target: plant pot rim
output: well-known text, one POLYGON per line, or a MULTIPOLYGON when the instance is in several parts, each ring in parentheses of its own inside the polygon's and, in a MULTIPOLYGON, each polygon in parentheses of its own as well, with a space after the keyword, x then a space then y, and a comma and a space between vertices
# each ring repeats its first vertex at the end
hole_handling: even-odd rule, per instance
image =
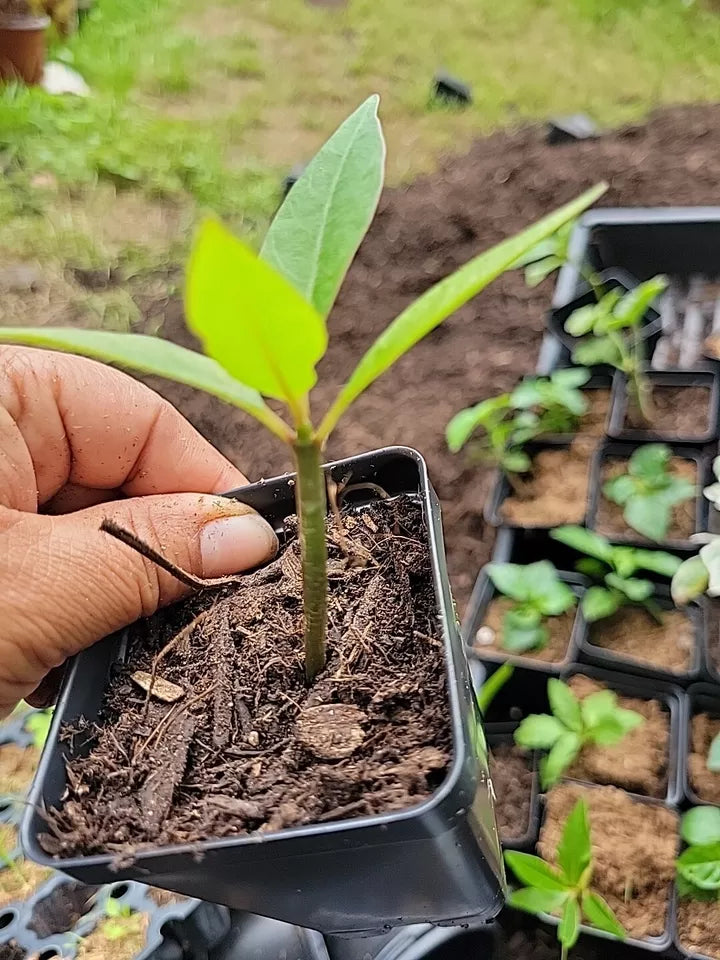
POLYGON ((4 17, 0 14, 0 31, 39 31, 44 30, 50 25, 51 21, 49 17, 45 16, 14 16, 4 17))

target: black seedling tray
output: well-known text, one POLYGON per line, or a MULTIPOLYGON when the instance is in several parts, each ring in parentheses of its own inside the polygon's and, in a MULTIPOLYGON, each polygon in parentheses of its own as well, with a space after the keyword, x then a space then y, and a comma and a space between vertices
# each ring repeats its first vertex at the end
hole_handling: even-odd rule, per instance
POLYGON ((691 806, 712 804, 709 800, 703 799, 696 794, 690 783, 688 764, 691 751, 692 739, 692 718, 699 713, 707 713, 720 718, 720 687, 714 684, 698 683, 688 688, 686 703, 687 708, 686 725, 685 754, 683 788, 685 800, 691 806))
MULTIPOLYGON (((692 603, 684 611, 691 619, 694 631, 694 644, 689 669, 684 672, 674 672, 655 665, 651 665, 627 658, 592 642, 590 638, 591 627, 602 629, 603 619, 592 626, 583 620, 579 642, 580 658, 582 662, 650 679, 658 679, 686 687, 700 679, 702 674, 704 638, 706 629, 704 612, 705 608, 703 603, 692 603)), ((662 610, 668 611, 675 608, 667 587, 657 586, 655 593, 655 599, 662 610)))
MULTIPOLYGON (((587 528, 596 530, 596 517, 602 495, 603 482, 601 475, 604 462, 609 459, 629 459, 632 454, 641 444, 614 442, 608 442, 601 445, 592 460, 590 476, 589 501, 587 516, 587 528)), ((709 464, 707 456, 701 451, 674 444, 667 444, 671 449, 673 456, 693 462, 696 466, 695 533, 707 529, 708 504, 701 491, 708 481, 709 464)), ((693 553, 697 552, 697 545, 690 539, 667 539, 656 542, 647 540, 634 531, 630 530, 627 536, 607 536, 612 543, 650 549, 657 549, 678 552, 693 553)))
MULTIPOLYGON (((232 928, 229 934, 212 954, 211 960, 286 960, 330 960, 328 948, 321 934, 311 930, 263 917, 234 912, 232 918, 232 928)), ((356 941, 346 941, 347 944, 357 943, 362 944, 373 942, 364 938, 356 941)), ((353 960, 349 956, 342 960, 353 960)))
POLYGON ((682 435, 648 429, 626 428, 624 422, 628 407, 627 378, 618 371, 614 378, 611 410, 607 433, 612 439, 636 442, 666 442, 672 444, 691 444, 698 445, 708 443, 716 439, 718 435, 718 421, 720 414, 720 376, 717 371, 709 369, 693 370, 647 371, 646 376, 652 388, 661 387, 703 387, 707 389, 708 397, 708 428, 693 435, 682 435))
POLYGON ((717 649, 720 656, 720 601, 716 599, 707 599, 705 606, 706 611, 703 654, 705 679, 716 684, 720 684, 720 668, 716 663, 712 653, 713 648, 717 649))
MULTIPOLYGON (((532 751, 529 758, 532 771, 532 777, 528 823, 527 828, 522 834, 514 838, 505 840, 501 839, 503 849, 523 851, 529 852, 536 842, 539 828, 539 798, 540 794, 538 768, 538 756, 536 752, 532 751)), ((509 730, 505 732, 496 732, 487 734, 487 741, 491 751, 496 747, 503 744, 514 744, 513 731, 509 730)))
MULTIPOLYGON (((446 573, 439 505, 420 455, 406 448, 389 448, 329 465, 326 469, 337 482, 352 472, 353 481, 377 483, 391 496, 403 493, 418 496, 425 516, 439 618, 442 628, 454 756, 445 780, 430 798, 412 808, 341 822, 299 827, 278 832, 208 841, 199 844, 141 850, 132 864, 119 867, 111 854, 57 859, 45 853, 37 837, 46 830, 40 810, 58 805, 66 785, 65 760, 71 747, 58 741, 62 727, 82 717, 97 718, 108 676, 120 652, 119 636, 110 637, 75 658, 61 695, 23 824, 23 845, 29 856, 87 883, 136 879, 187 895, 201 895, 219 903, 330 933, 348 935, 379 933, 396 926, 420 922, 466 922, 471 917, 493 918, 503 903, 503 873, 493 815, 487 764, 467 660, 456 620, 446 573)), ((236 490, 232 495, 251 505, 277 526, 295 511, 293 474, 236 490)))

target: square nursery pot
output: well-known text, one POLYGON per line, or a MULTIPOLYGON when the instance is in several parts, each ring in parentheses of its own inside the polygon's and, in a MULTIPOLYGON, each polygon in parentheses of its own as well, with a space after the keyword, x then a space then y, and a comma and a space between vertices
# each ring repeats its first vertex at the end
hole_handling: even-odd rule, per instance
MULTIPOLYGON (((718 437, 718 419, 720 415, 720 376, 716 370, 705 369, 692 371, 648 371, 646 375, 652 388, 703 388, 707 395, 707 424, 705 430, 687 431, 661 431, 648 428, 640 428, 626 427, 625 422, 629 400, 626 377, 621 372, 615 372, 608 434, 612 439, 639 442, 659 442, 697 444, 709 443, 718 437)), ((677 402, 683 402, 681 396, 677 402)))
MULTIPOLYGON (((503 849, 530 852, 537 840, 539 826, 540 808, 539 803, 540 793, 538 767, 538 755, 536 751, 532 751, 528 758, 528 766, 531 773, 528 816, 522 832, 515 836, 507 838, 500 836, 503 849)), ((496 732, 487 734, 487 742, 491 752, 501 746, 514 744, 513 731, 509 730, 505 732, 496 732)), ((496 805, 500 795, 496 788, 496 805)))
MULTIPOLYGON (((589 490, 589 503, 587 515, 587 525, 589 529, 598 530, 597 516, 602 496, 602 472, 604 464, 609 459, 628 460, 639 444, 616 442, 607 442, 598 449, 592 461, 589 490)), ((696 464, 696 493, 694 509, 695 523, 693 534, 707 530, 708 514, 708 503, 702 493, 702 489, 709 481, 709 463, 707 455, 700 451, 677 444, 669 444, 673 456, 696 464)), ((659 541, 651 541, 644 538, 637 532, 628 528, 627 534, 617 535, 609 535, 603 531, 599 531, 613 543, 649 549, 667 550, 673 552, 695 553, 699 547, 689 538, 670 538, 659 541)))
MULTIPOLYGON (((692 750, 693 728, 693 718, 698 714, 705 713, 710 715, 715 719, 720 720, 720 688, 716 684, 698 683, 690 687, 687 692, 686 704, 687 708, 684 765, 684 796, 687 803, 694 806, 699 805, 711 805, 718 802, 699 795, 692 785, 689 766, 692 750)), ((717 778, 720 782, 720 773, 717 778)))
POLYGON ((704 634, 704 661, 705 679, 720 685, 720 599, 706 599, 705 604, 706 615, 705 620, 706 627, 704 634))
MULTIPOLYGON (((579 643, 583 628, 582 615, 577 606, 567 648, 562 658, 552 662, 540 660, 530 651, 525 654, 514 654, 509 652, 488 649, 476 644, 475 639, 478 631, 482 626, 489 605, 499 595, 485 568, 479 574, 468 605, 462 627, 462 635, 467 647, 468 656, 495 665, 508 661, 518 665, 527 665, 551 675, 559 675, 569 664, 578 659, 579 643)), ((579 601, 586 585, 586 578, 574 573, 559 571, 559 578, 570 587, 579 601)))
MULTIPOLYGON (((58 740, 62 727, 82 716, 92 720, 97 716, 109 672, 121 652, 120 636, 110 637, 77 657, 70 668, 30 797, 22 834, 27 855, 89 884, 131 879, 333 934, 369 934, 416 922, 465 923, 470 917, 493 918, 502 905, 504 889, 502 866, 494 819, 484 739, 446 574, 439 503, 429 481, 425 463, 417 452, 396 446, 329 465, 325 470, 338 482, 351 470, 355 481, 379 484, 389 495, 410 494, 418 499, 424 513, 438 613, 442 631, 454 756, 445 780, 427 800, 407 809, 340 822, 302 826, 269 833, 207 841, 188 846, 142 849, 131 864, 118 865, 112 854, 55 858, 45 853, 37 837, 45 830, 41 809, 59 805, 66 785, 65 759, 70 748, 58 740)), ((280 530, 284 519, 295 512, 292 474, 236 490, 231 495, 251 505, 280 530)))
MULTIPOLYGON (((704 603, 692 603, 682 610, 690 619, 693 627, 694 640, 689 667, 686 671, 676 672, 658 665, 652 665, 620 655, 591 641, 591 627, 602 628, 603 620, 591 625, 583 620, 579 640, 580 660, 585 663, 649 679, 663 680, 686 687, 700 679, 702 675, 703 657, 706 628, 704 603)), ((672 602, 668 588, 658 585, 656 589, 655 599, 662 610, 667 611, 676 609, 672 602)))

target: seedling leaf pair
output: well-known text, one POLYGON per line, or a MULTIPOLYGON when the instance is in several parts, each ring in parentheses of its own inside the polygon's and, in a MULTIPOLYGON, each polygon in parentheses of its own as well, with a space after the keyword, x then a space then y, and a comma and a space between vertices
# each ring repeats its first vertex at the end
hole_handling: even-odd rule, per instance
POLYGON ((720 899, 720 809, 716 807, 702 806, 688 811, 683 815, 681 822, 681 835, 687 846, 676 861, 680 894, 702 900, 711 899, 720 899))
POLYGON ((542 649, 549 640, 549 630, 544 620, 552 616, 558 616, 571 608, 576 601, 571 589, 561 581, 553 564, 547 560, 527 565, 504 563, 490 563, 487 568, 488 575, 496 588, 501 593, 515 602, 503 618, 501 640, 502 647, 510 652, 520 653, 535 649, 542 649))

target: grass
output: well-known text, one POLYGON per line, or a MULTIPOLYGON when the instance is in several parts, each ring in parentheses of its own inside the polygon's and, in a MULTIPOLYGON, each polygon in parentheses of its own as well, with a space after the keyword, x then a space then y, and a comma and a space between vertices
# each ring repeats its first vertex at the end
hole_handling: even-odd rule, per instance
MULTIPOLYGON (((699 0, 689 7, 677 0, 450 0, 445 2, 352 0, 342 9, 319 8, 297 0, 220 0, 203 6, 195 0, 99 0, 82 32, 52 53, 81 72, 93 91, 91 99, 52 98, 36 90, 5 88, 0 94, 0 260, 37 259, 47 267, 69 301, 85 296, 66 279, 65 265, 118 266, 133 276, 181 259, 197 210, 214 209, 245 235, 257 237, 277 203, 283 172, 310 156, 330 130, 370 92, 379 91, 389 146, 389 183, 402 183, 433 167, 442 153, 462 150, 481 132, 558 112, 588 111, 603 126, 636 119, 660 103, 720 100, 720 18, 699 0), (475 102, 465 111, 443 108, 429 102, 430 79, 437 68, 445 68, 471 84, 475 102)), ((132 309, 114 305, 119 312, 121 325, 132 322, 132 309)), ((94 324, 96 304, 85 315, 94 324)))

